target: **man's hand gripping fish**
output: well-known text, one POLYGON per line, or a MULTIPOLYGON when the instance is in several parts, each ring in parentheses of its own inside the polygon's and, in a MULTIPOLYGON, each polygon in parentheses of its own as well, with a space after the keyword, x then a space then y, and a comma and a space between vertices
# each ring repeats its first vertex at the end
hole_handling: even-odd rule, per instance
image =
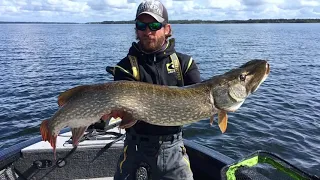
POLYGON ((102 84, 78 86, 62 93, 58 98, 59 110, 48 120, 44 120, 41 124, 40 130, 42 135, 43 140, 50 142, 55 154, 56 140, 60 130, 68 126, 72 129, 72 135, 73 145, 77 146, 79 140, 83 135, 88 126, 102 119, 106 120, 112 117, 116 118, 120 117, 122 121, 119 128, 128 128, 132 126, 139 120, 144 121, 151 124, 163 126, 178 126, 195 122, 210 117, 210 124, 212 124, 214 114, 218 113, 218 124, 223 134, 226 131, 228 118, 226 113, 236 111, 250 94, 257 90, 260 85, 267 77, 270 71, 269 64, 264 60, 251 60, 245 64, 222 75, 215 76, 198 84, 182 87, 170 87, 135 81, 118 81, 102 84))

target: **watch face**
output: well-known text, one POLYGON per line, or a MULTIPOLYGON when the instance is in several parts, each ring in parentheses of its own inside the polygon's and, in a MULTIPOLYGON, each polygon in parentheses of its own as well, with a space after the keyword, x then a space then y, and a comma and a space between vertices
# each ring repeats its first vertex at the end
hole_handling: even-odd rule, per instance
POLYGON ((142 166, 138 168, 136 172, 136 180, 147 180, 148 178, 147 169, 144 167, 142 166))

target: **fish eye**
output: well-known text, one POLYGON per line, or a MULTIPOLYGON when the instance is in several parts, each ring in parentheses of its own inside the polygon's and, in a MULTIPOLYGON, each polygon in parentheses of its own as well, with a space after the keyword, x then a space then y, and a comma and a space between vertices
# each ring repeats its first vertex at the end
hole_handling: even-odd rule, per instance
POLYGON ((241 74, 239 77, 240 81, 245 81, 246 79, 246 74, 241 74))

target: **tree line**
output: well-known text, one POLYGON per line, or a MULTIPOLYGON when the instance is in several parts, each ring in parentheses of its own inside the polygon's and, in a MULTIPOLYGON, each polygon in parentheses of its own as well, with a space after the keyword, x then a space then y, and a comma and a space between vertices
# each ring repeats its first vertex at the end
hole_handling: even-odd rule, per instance
MULTIPOLYGON (((248 23, 320 23, 320 19, 249 19, 247 20, 222 20, 218 21, 214 20, 172 20, 168 22, 171 24, 227 24, 248 23)), ((64 22, 12 22, 0 21, 0 24, 82 24, 84 23, 64 22)), ((88 22, 84 24, 133 24, 136 22, 133 20, 129 20, 127 21, 112 21, 92 22, 88 22)))
POLYGON ((0 21, 0 24, 79 24, 81 23, 67 22, 26 22, 20 21, 22 22, 18 21, 13 22, 11 21, 0 21))
MULTIPOLYGON (((168 22, 171 24, 228 24, 247 23, 320 23, 320 19, 249 19, 247 20, 223 20, 219 21, 211 20, 172 20, 168 22)), ((131 21, 111 21, 93 22, 89 22, 86 24, 133 24, 136 22, 133 20, 129 20, 131 21)))

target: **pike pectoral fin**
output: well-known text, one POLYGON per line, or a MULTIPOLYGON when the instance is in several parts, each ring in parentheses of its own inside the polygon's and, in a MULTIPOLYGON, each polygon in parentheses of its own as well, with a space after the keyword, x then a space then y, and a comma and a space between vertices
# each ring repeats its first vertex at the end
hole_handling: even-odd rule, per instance
POLYGON ((77 146, 79 143, 79 139, 83 136, 85 131, 86 131, 87 127, 86 125, 86 127, 72 128, 71 127, 72 135, 72 140, 73 146, 77 146))
POLYGON ((227 127, 228 118, 227 113, 226 111, 219 111, 218 114, 218 124, 221 131, 223 133, 226 131, 227 127))
POLYGON ((132 127, 137 121, 138 120, 126 119, 124 120, 123 118, 119 126, 119 128, 123 129, 132 127))
POLYGON ((56 142, 57 136, 55 136, 51 135, 51 133, 48 127, 48 122, 50 121, 46 120, 45 120, 41 123, 40 127, 40 131, 42 136, 42 140, 44 141, 48 141, 52 147, 53 149, 54 155, 54 159, 56 159, 56 142))
POLYGON ((104 121, 106 121, 110 119, 111 118, 109 114, 104 114, 106 115, 103 115, 100 119, 104 121))
POLYGON ((121 122, 119 126, 119 128, 123 129, 132 127, 137 121, 138 120, 134 120, 134 117, 133 119, 132 114, 127 111, 126 111, 123 109, 114 109, 116 110, 112 110, 110 114, 104 116, 108 116, 110 118, 112 117, 116 119, 119 118, 121 118, 121 122))
POLYGON ((122 120, 119 126, 119 128, 123 129, 132 127, 137 121, 138 120, 134 120, 131 114, 127 112, 123 111, 122 111, 120 115, 118 117, 114 117, 116 118, 120 117, 122 120))

